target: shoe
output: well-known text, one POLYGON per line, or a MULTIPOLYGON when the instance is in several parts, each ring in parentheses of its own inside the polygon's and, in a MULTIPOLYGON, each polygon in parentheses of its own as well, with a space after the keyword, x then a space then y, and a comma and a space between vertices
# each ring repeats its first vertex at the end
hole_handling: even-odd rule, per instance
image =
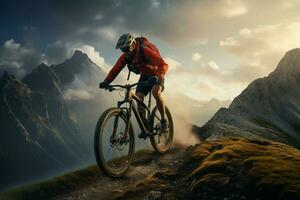
POLYGON ((169 124, 167 120, 168 119, 162 119, 161 122, 161 129, 162 133, 168 133, 169 131, 169 124))

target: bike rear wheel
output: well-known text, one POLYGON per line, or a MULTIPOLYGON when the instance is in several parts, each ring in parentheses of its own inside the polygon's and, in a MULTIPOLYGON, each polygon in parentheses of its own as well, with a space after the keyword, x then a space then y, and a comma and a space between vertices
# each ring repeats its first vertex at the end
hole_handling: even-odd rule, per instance
POLYGON ((167 133, 162 133, 161 130, 161 117, 160 113, 157 108, 156 106, 152 111, 150 118, 150 132, 154 135, 150 137, 150 140, 153 147, 157 152, 162 154, 168 152, 171 147, 173 139, 174 126, 172 116, 169 109, 166 106, 166 113, 167 119, 169 123, 169 132, 167 133))
POLYGON ((132 126, 129 121, 130 125, 128 133, 126 138, 125 133, 127 118, 119 108, 110 108, 103 113, 99 119, 95 130, 94 139, 94 150, 97 163, 100 169, 110 176, 115 177, 120 177, 124 175, 130 166, 132 155, 134 151, 134 135, 132 126), (113 135, 114 130, 115 128, 115 134, 113 135))

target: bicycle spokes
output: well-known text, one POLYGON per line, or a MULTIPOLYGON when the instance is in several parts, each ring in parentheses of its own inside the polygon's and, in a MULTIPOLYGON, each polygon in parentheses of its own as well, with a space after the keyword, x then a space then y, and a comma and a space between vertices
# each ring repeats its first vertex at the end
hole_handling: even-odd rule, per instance
POLYGON ((157 117, 155 117, 154 122, 154 128, 153 130, 154 134, 154 138, 157 144, 160 145, 166 145, 168 142, 168 133, 162 133, 161 126, 161 120, 157 117))
POLYGON ((162 131, 161 118, 160 114, 157 108, 154 108, 151 115, 151 125, 152 129, 151 129, 153 134, 151 138, 150 136, 151 143, 155 150, 160 153, 164 153, 168 151, 170 148, 172 143, 173 137, 173 122, 172 117, 169 110, 166 107, 166 113, 169 126, 169 130, 168 132, 164 132, 162 131))
POLYGON ((104 147, 103 151, 104 159, 107 164, 111 169, 116 171, 121 169, 123 166, 128 164, 129 145, 129 141, 128 137, 125 132, 126 126, 126 122, 121 117, 117 116, 113 117, 115 118, 112 118, 107 121, 107 125, 104 131, 103 132, 103 137, 102 144, 104 147))

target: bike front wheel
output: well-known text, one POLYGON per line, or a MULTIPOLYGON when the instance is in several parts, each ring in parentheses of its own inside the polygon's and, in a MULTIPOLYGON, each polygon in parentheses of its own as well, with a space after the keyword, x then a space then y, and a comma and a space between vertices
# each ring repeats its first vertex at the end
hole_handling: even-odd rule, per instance
POLYGON ((133 128, 130 122, 122 111, 118 108, 110 108, 103 113, 99 119, 95 130, 94 139, 94 150, 97 163, 100 169, 110 176, 115 177, 120 177, 124 175, 130 166, 132 155, 134 151, 134 137, 133 128), (129 123, 129 130, 126 135, 126 124, 129 123))
POLYGON ((157 108, 156 106, 152 111, 151 115, 150 116, 150 131, 152 135, 150 138, 151 143, 153 147, 157 152, 162 154, 167 152, 171 147, 173 139, 174 127, 172 116, 170 111, 166 106, 166 113, 167 119, 169 123, 169 132, 167 133, 162 133, 161 128, 161 117, 160 113, 157 108))

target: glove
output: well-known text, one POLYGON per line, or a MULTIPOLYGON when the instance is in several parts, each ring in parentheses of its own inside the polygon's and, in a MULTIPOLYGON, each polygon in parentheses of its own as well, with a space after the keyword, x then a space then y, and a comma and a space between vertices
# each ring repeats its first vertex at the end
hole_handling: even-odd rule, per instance
POLYGON ((106 81, 102 81, 104 82, 99 83, 99 88, 107 88, 109 85, 110 84, 106 81))

